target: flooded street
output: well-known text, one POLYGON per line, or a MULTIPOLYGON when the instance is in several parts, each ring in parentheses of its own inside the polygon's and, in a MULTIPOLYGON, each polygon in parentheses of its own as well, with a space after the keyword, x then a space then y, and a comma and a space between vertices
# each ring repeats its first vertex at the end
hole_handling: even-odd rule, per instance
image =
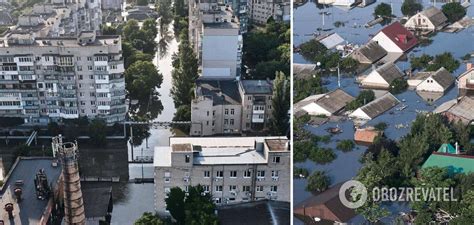
MULTIPOLYGON (((363 8, 356 7, 349 11, 334 7, 319 9, 313 1, 294 9, 294 45, 297 46, 313 38, 313 34, 318 33, 317 28, 332 29, 328 32, 336 32, 349 43, 361 45, 367 43, 371 35, 376 34, 383 26, 379 24, 367 29, 363 25, 373 19, 372 13, 377 5, 384 2, 392 5, 394 15, 400 18, 402 15, 400 10, 402 1, 395 1, 382 0, 363 8), (345 26, 336 28, 333 24, 337 21, 345 22, 345 26), (323 19, 319 12, 330 12, 330 16, 325 16, 323 25, 323 19)), ((330 147, 336 152, 337 158, 331 163, 324 165, 317 165, 311 161, 295 164, 295 166, 306 168, 311 172, 317 170, 324 170, 331 178, 332 185, 345 181, 354 177, 361 165, 359 161, 367 147, 357 146, 353 151, 345 153, 335 149, 338 140, 353 139, 354 131, 353 122, 348 120, 335 123, 327 123, 319 127, 306 126, 306 129, 317 135, 327 135, 326 128, 338 125, 343 129, 343 133, 332 136, 330 144, 319 144, 323 147, 330 147)), ((410 129, 411 123, 416 117, 417 112, 424 111, 431 111, 441 104, 458 96, 458 89, 454 87, 442 97, 437 100, 431 105, 424 101, 415 91, 409 90, 395 96, 401 101, 400 105, 404 104, 408 106, 405 110, 398 111, 394 108, 369 122, 368 125, 373 125, 383 121, 389 125, 385 131, 387 137, 396 140, 405 135, 410 129), (394 126, 403 124, 408 127, 399 129, 394 126)), ((418 46, 408 53, 408 56, 418 56, 423 54, 436 55, 447 51, 451 52, 456 59, 474 51, 473 41, 474 37, 474 26, 456 33, 438 33, 430 39, 434 40, 430 45, 422 47, 418 46)), ((295 205, 311 196, 311 193, 305 191, 306 179, 294 179, 294 201, 295 205)), ((357 96, 360 91, 355 78, 346 76, 341 79, 341 88, 353 96, 357 96)), ((330 91, 337 88, 337 76, 323 78, 328 82, 326 86, 330 91)), ((388 207, 394 214, 402 209, 406 209, 407 205, 395 204, 388 207)), ((294 63, 311 63, 298 54, 294 54, 294 63)), ((397 66, 402 70, 409 69, 409 61, 397 61, 397 66)), ((452 74, 456 77, 467 69, 462 62, 460 67, 452 74)), ((469 17, 474 16, 474 7, 470 6, 467 11, 469 17)), ((428 1, 422 0, 425 8, 433 4, 428 1)), ((357 224, 362 221, 361 215, 353 219, 357 224)), ((295 224, 304 224, 295 218, 295 224)), ((386 218, 384 222, 390 222, 392 218, 386 218)), ((362 74, 369 74, 370 68, 362 74)), ((441 3, 436 3, 437 7, 441 7, 441 3)))
MULTIPOLYGON (((122 184, 113 185, 114 194, 120 196, 114 196, 114 207, 112 215, 112 225, 133 224, 135 220, 139 218, 144 212, 154 212, 154 184, 149 183, 141 184, 130 183, 122 184)), ((157 67, 159 71, 163 76, 163 82, 161 86, 157 91, 161 94, 160 98, 164 108, 162 112, 155 120, 158 121, 171 121, 176 110, 172 99, 170 95, 170 90, 172 86, 172 79, 171 74, 172 68, 172 54, 178 50, 178 45, 177 41, 174 37, 168 43, 167 54, 160 58, 158 51, 155 55, 153 62, 157 67)), ((174 134, 170 128, 159 128, 150 130, 151 135, 148 140, 148 148, 145 139, 140 146, 134 148, 134 157, 142 155, 152 157, 154 146, 161 146, 169 144, 169 137, 174 134)), ((152 164, 129 164, 128 166, 130 179, 138 177, 153 178, 153 168, 152 164)), ((128 158, 131 159, 131 149, 128 145, 128 158)), ((157 34, 156 42, 160 41, 160 34, 157 34)), ((172 32, 173 24, 171 23, 168 28, 172 32)))

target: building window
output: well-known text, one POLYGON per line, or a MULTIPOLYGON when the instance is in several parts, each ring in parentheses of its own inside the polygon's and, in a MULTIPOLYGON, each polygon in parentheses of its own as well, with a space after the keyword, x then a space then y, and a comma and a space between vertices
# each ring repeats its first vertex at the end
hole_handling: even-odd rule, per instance
POLYGON ((215 116, 215 111, 214 109, 212 115, 215 116))
POLYGON ((223 188, 223 186, 221 185, 216 185, 215 187, 215 191, 218 192, 222 192, 223 188))
POLYGON ((247 170, 245 171, 244 172, 243 177, 246 178, 250 178, 251 176, 251 170, 247 170))
POLYGON ((258 170, 257 173, 257 178, 264 178, 265 176, 265 171, 263 170, 258 170))
POLYGON ((235 111, 234 109, 231 109, 230 112, 231 115, 234 115, 235 111))
POLYGON ((215 198, 214 200, 215 204, 221 204, 222 200, 221 202, 221 198, 215 198))
POLYGON ((189 155, 185 155, 185 162, 188 163, 190 162, 190 156, 189 155))
POLYGON ((187 193, 189 190, 189 186, 187 185, 185 186, 184 187, 184 191, 187 193))
POLYGON ((274 178, 278 178, 279 174, 279 171, 275 170, 272 170, 272 177, 274 178))
POLYGON ((93 70, 93 66, 88 66, 88 70, 91 71, 93 70))
POLYGON ((263 192, 263 186, 256 186, 256 192, 263 192))
POLYGON ((210 171, 204 171, 204 178, 209 178, 210 176, 210 171))
POLYGON ((243 186, 242 189, 242 191, 246 192, 250 192, 250 186, 243 186))
POLYGON ((234 125, 234 119, 230 119, 230 125, 234 125))
POLYGON ((227 109, 225 109, 225 115, 228 115, 229 114, 229 110, 227 109))
POLYGON ((236 178, 237 176, 237 171, 230 171, 230 177, 232 178, 236 178))
POLYGON ((203 189, 204 192, 207 193, 211 190, 210 189, 209 185, 202 185, 203 189))
POLYGON ((222 178, 223 176, 223 171, 216 171, 216 177, 218 178, 222 178))
POLYGON ((275 156, 275 158, 274 156, 272 162, 275 163, 280 163, 280 157, 279 156, 275 156))
POLYGON ((271 186, 271 192, 277 192, 277 186, 271 186))
POLYGON ((252 97, 250 96, 248 96, 248 100, 252 100, 252 97))
POLYGON ((228 125, 228 119, 224 119, 224 125, 228 125))
POLYGON ((210 111, 207 111, 207 115, 208 117, 210 113, 208 112, 210 111))
POLYGON ((234 193, 237 189, 237 186, 235 185, 230 185, 229 187, 229 191, 234 191, 234 193))

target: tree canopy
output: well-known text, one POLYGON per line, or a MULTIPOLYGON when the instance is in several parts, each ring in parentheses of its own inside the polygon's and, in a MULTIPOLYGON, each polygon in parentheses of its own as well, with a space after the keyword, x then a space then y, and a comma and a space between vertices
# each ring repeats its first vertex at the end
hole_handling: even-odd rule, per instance
POLYGON ((169 197, 165 200, 167 205, 167 209, 176 221, 176 224, 181 225, 217 225, 218 221, 217 216, 213 213, 215 213, 216 206, 214 203, 210 194, 205 192, 202 186, 198 185, 199 186, 189 186, 187 194, 179 188, 175 187, 170 190, 169 197))
POLYGON ((153 214, 150 212, 145 212, 139 219, 135 221, 134 225, 163 225, 165 224, 157 215, 153 214))
POLYGON ((447 17, 449 22, 452 23, 453 23, 463 18, 466 14, 466 9, 458 2, 449 2, 451 3, 447 3, 442 6, 442 11, 446 16, 447 17))
POLYGON ((406 16, 412 16, 419 12, 420 11, 422 11, 423 7, 420 3, 415 0, 404 0, 402 5, 401 8, 402 14, 406 16))
POLYGON ((285 135, 288 130, 289 126, 289 122, 290 116, 289 118, 290 102, 290 82, 282 72, 277 72, 275 79, 273 82, 272 110, 272 116, 270 122, 270 128, 273 135, 285 135))

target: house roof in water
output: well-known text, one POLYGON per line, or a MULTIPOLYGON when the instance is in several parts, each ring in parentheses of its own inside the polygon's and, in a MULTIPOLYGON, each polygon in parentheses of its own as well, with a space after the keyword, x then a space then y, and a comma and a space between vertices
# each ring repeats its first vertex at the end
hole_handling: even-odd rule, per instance
POLYGON ((354 141, 358 142, 367 143, 373 143, 376 137, 378 137, 382 132, 377 130, 373 128, 366 128, 362 129, 357 129, 354 134, 354 141))
POLYGON ((112 195, 112 187, 110 186, 108 187, 82 188, 82 191, 84 199, 85 212, 86 218, 92 218, 103 217, 107 216, 110 211, 110 207, 112 195))
POLYGON ((344 42, 345 40, 340 36, 336 33, 331 33, 329 34, 324 34, 317 37, 316 38, 317 42, 318 41, 326 47, 326 48, 331 49, 344 42))
POLYGON ((430 156, 425 162, 422 166, 422 168, 435 167, 448 168, 448 171, 453 174, 462 173, 469 173, 474 172, 474 156, 461 155, 444 153, 437 152, 433 152, 430 156))
POLYGON ((317 67, 317 65, 315 64, 305 64, 293 63, 293 73, 295 77, 300 76, 308 75, 312 75, 316 69, 317 67))
POLYGON ((341 202, 339 198, 339 190, 343 183, 339 183, 323 192, 309 198, 302 202, 297 204, 294 209, 294 214, 305 217, 317 217, 325 220, 341 222, 347 222, 356 215, 353 209, 348 208, 344 206, 341 202))
POLYGON ((357 50, 359 53, 363 55, 372 62, 374 62, 382 58, 386 55, 387 55, 387 51, 378 44, 378 42, 374 41, 372 41, 367 44, 363 46, 357 50))
POLYGON ((341 89, 336 89, 336 90, 329 92, 316 100, 314 102, 331 113, 332 114, 337 112, 343 108, 350 102, 355 99, 355 98, 347 93, 341 89))
POLYGON ((474 121, 474 98, 469 96, 464 96, 459 99, 454 99, 450 101, 444 103, 434 110, 433 112, 438 113, 448 112, 458 117, 460 117, 467 121, 474 121))
POLYGON ((400 102, 397 98, 390 93, 386 93, 385 95, 372 101, 365 105, 359 108, 372 119, 380 115, 389 110, 395 106, 400 102))
POLYGON ((441 10, 433 6, 430 7, 422 11, 421 14, 422 14, 428 18, 431 21, 435 27, 438 27, 443 25, 447 23, 448 19, 447 18, 441 10))
POLYGON ((397 66, 393 63, 387 63, 382 66, 376 69, 376 70, 380 75, 388 84, 392 83, 395 79, 403 77, 404 74, 403 74, 397 66))
POLYGON ((432 75, 432 78, 445 89, 449 88, 453 83, 454 83, 455 79, 451 74, 449 71, 448 71, 443 67, 439 69, 432 75))
POLYGON ((414 34, 409 31, 402 25, 397 21, 383 28, 380 32, 384 33, 385 35, 401 49, 405 52, 414 47, 418 42, 417 38, 414 35, 414 34))

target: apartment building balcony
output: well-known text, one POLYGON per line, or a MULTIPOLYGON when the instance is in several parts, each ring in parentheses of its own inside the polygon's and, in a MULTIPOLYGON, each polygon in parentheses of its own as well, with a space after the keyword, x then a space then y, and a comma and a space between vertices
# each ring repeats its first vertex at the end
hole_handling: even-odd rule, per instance
POLYGON ((22 74, 19 75, 19 80, 22 81, 35 81, 37 78, 36 74, 35 76, 33 71, 29 71, 27 72, 32 72, 29 74, 23 73, 26 72, 27 71, 23 71, 22 73, 21 71, 22 74))
POLYGON ((110 110, 111 108, 111 106, 109 105, 101 105, 97 106, 97 109, 100 110, 110 110))
POLYGON ((254 105, 253 108, 252 112, 254 115, 257 114, 264 114, 265 112, 265 105, 254 105))
POLYGON ((252 117, 252 123, 264 123, 264 114, 253 114, 252 117))

